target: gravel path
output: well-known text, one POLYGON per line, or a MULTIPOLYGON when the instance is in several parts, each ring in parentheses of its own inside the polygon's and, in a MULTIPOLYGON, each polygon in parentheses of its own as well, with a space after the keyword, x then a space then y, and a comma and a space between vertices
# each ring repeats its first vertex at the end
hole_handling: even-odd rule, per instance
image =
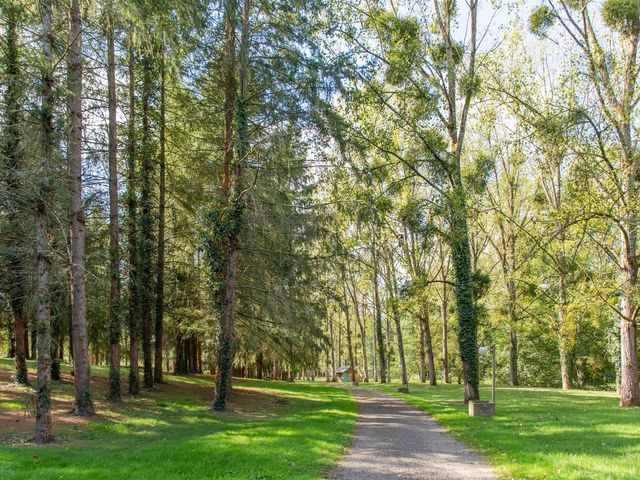
POLYGON ((452 437, 425 412, 417 409, 394 397, 380 392, 355 387, 350 389, 357 398, 359 414, 350 451, 341 459, 330 473, 328 478, 344 480, 407 479, 452 480, 497 480, 496 476, 482 459, 463 444, 452 437))

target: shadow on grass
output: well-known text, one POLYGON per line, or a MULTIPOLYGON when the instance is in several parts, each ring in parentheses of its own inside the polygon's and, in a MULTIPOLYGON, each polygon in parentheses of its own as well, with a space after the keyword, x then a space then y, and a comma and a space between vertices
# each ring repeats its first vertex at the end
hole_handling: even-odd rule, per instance
MULTIPOLYGON (((279 479, 286 478, 317 479, 331 466, 349 440, 355 419, 355 405, 350 394, 342 390, 319 385, 249 380, 234 383, 241 388, 250 388, 290 399, 286 406, 276 406, 277 415, 259 419, 230 413, 214 413, 201 397, 157 391, 136 399, 127 399, 123 405, 113 408, 117 419, 91 423, 79 433, 46 447, 0 446, 0 477, 4 480, 35 478, 42 480, 58 478, 91 479, 137 478, 164 479, 184 478, 241 479, 279 479)), ((210 385, 211 378, 168 377, 169 382, 210 385)))

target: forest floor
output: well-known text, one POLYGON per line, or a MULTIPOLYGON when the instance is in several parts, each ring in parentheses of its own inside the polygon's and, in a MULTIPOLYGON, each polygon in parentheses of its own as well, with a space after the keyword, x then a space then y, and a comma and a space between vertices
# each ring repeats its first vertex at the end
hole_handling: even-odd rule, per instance
POLYGON ((497 478, 485 462, 476 454, 450 435, 426 413, 402 401, 384 393, 356 387, 346 387, 355 394, 358 402, 358 418, 353 440, 348 454, 339 460, 335 469, 330 472, 330 478, 342 480, 380 480, 393 479, 420 480, 493 480, 497 478))
MULTIPOLYGON (((213 396, 212 376, 166 376, 167 382, 134 398, 125 394, 123 403, 111 404, 104 401, 107 384, 107 367, 92 367, 92 381, 97 415, 88 420, 72 416, 73 384, 67 365, 63 365, 63 379, 53 384, 53 425, 56 442, 40 448, 29 443, 34 423, 31 391, 10 384, 14 361, 0 358, 0 478, 4 480, 25 479, 43 480, 65 478, 101 480, 140 478, 167 479, 319 479, 331 468, 350 440, 356 416, 354 399, 348 391, 327 386, 323 383, 294 383, 236 379, 233 399, 226 413, 215 413, 210 408, 213 396)), ((34 372, 35 364, 29 361, 30 375, 34 372)))
MULTIPOLYGON (((618 400, 614 392, 586 391, 563 391, 555 389, 498 387, 496 395, 496 416, 492 418, 469 417, 467 407, 461 401, 463 394, 462 385, 440 385, 433 387, 422 384, 410 384, 410 394, 397 393, 397 385, 361 384, 361 387, 370 388, 389 393, 430 414, 449 432, 488 459, 500 476, 517 479, 608 480, 630 480, 640 478, 640 409, 626 409, 618 407, 618 400)), ((485 399, 491 390, 488 385, 480 390, 485 399)))

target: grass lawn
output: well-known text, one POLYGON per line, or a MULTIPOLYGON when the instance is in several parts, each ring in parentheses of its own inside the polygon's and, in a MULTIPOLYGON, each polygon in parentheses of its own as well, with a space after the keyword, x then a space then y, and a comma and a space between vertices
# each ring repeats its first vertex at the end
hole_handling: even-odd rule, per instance
MULTIPOLYGON (((106 367, 92 367, 99 417, 88 422, 74 419, 54 425, 57 440, 54 444, 42 447, 25 444, 30 435, 27 430, 14 428, 8 419, 15 417, 17 423, 25 423, 25 407, 15 410, 20 404, 19 395, 6 383, 8 371, 14 367, 11 360, 1 359, 0 374, 4 374, 4 381, 0 381, 0 480, 25 479, 153 479, 318 479, 331 466, 349 441, 355 420, 355 403, 349 392, 320 383, 314 384, 251 380, 238 380, 235 384, 239 387, 229 411, 221 414, 211 411, 212 379, 205 376, 167 377, 168 384, 114 406, 103 402, 106 367)), ((68 376, 54 386, 55 405, 67 412, 72 400, 72 385, 68 376)), ((26 418, 32 427, 34 418, 26 418)), ((29 362, 30 374, 35 365, 29 362)))
MULTIPOLYGON (((410 394, 399 394, 394 391, 398 385, 360 385, 389 392, 413 405, 430 413, 447 429, 491 461, 498 473, 518 479, 537 479, 588 480, 621 479, 630 480, 640 478, 640 409, 624 409, 617 406, 618 400, 613 392, 574 391, 566 392, 553 389, 529 388, 497 388, 496 418, 469 417, 467 407, 462 404, 463 392, 460 385, 440 385, 433 387, 420 384, 410 384, 410 394)), ((480 390, 485 400, 490 394, 490 388, 486 386, 480 390)))

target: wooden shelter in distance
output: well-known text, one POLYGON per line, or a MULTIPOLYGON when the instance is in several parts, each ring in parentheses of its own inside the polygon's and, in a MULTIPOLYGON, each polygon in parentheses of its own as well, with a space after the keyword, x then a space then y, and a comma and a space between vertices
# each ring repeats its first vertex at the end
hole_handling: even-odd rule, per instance
POLYGON ((358 371, 354 372, 350 365, 340 367, 336 370, 336 374, 338 381, 345 383, 354 381, 354 374, 357 380, 357 372, 358 371))

